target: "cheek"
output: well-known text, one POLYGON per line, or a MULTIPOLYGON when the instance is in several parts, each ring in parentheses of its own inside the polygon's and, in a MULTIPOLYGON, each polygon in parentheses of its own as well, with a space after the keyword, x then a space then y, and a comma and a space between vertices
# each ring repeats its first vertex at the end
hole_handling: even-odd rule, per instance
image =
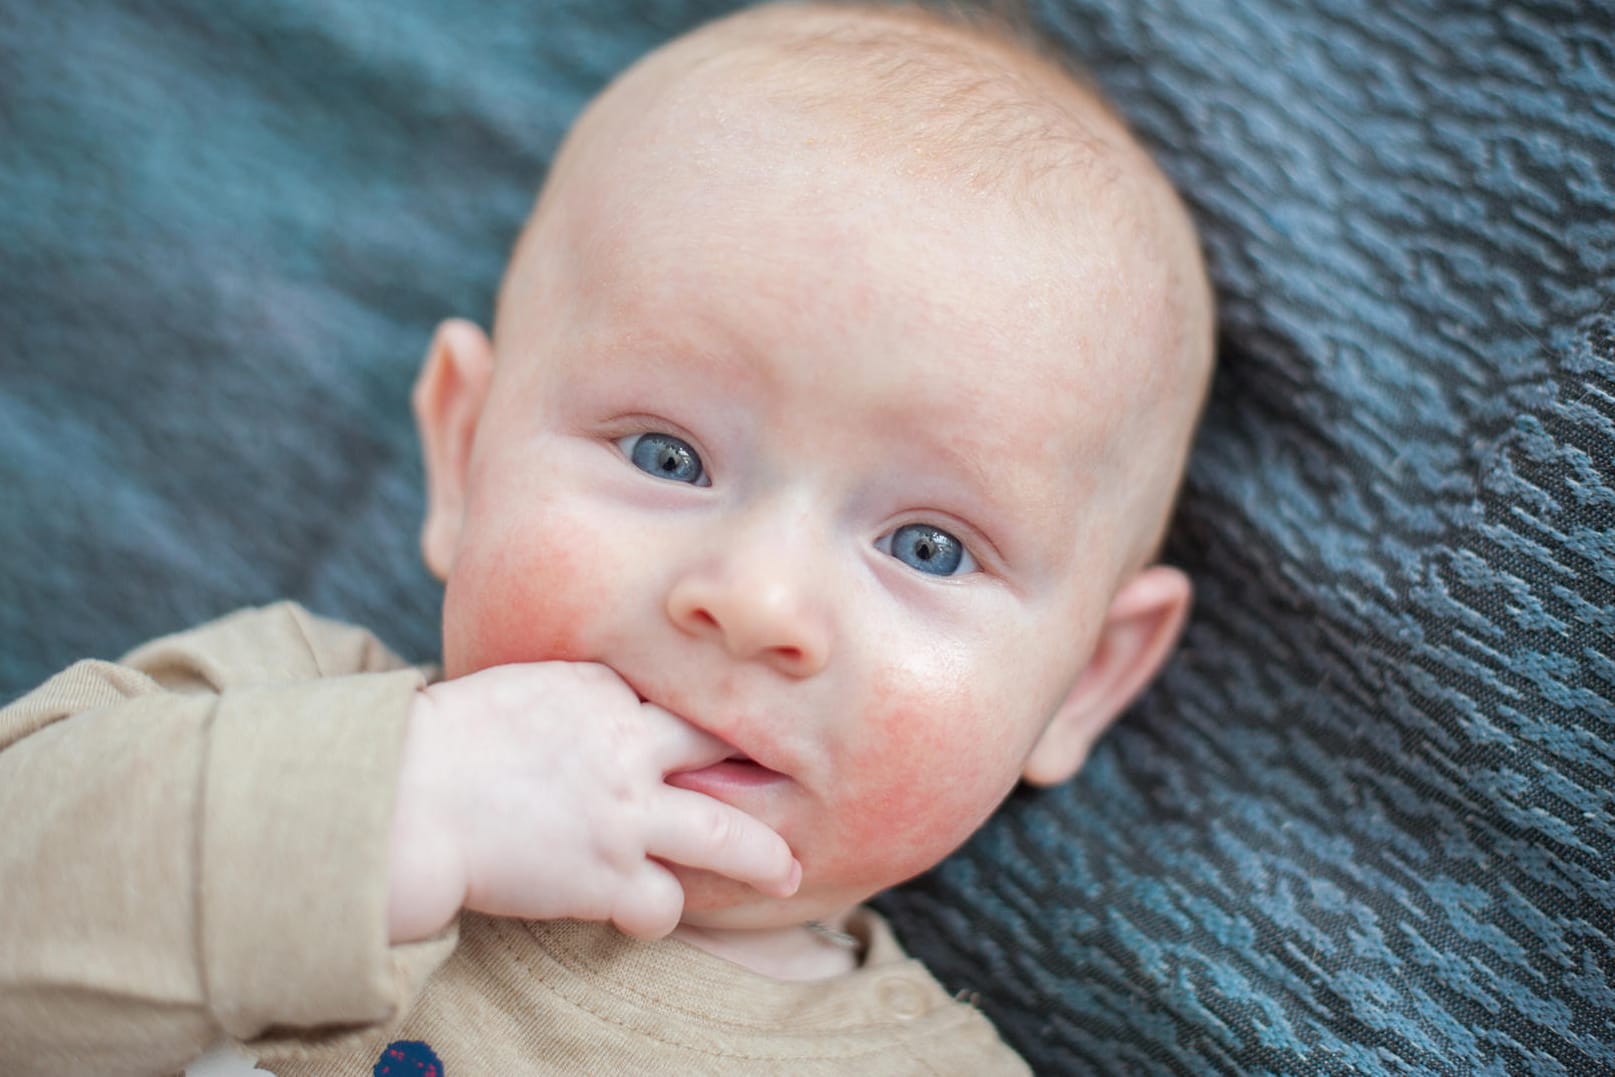
POLYGON ((986 719, 968 688, 951 683, 942 690, 902 685, 893 677, 878 680, 872 706, 863 715, 856 750, 844 760, 841 778, 848 795, 837 804, 835 841, 822 866, 845 881, 879 889, 926 870, 962 843, 991 813, 1018 781, 1023 751, 1002 734, 1007 724, 986 719))
POLYGON ((608 601, 605 570, 609 557, 591 529, 572 518, 549 516, 528 523, 502 541, 472 540, 457 555, 445 588, 443 624, 445 677, 453 678, 496 665, 549 660, 581 660, 598 652, 598 642, 590 637, 597 613, 608 601))

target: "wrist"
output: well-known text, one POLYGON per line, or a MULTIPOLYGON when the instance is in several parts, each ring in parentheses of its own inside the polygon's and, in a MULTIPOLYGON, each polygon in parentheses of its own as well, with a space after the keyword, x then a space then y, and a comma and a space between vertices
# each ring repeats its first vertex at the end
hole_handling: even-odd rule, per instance
POLYGON ((433 776, 446 758, 436 743, 442 718, 431 696, 422 689, 415 693, 406 730, 390 836, 387 911, 389 943, 396 944, 415 941, 436 935, 452 921, 464 903, 467 887, 464 862, 433 776))

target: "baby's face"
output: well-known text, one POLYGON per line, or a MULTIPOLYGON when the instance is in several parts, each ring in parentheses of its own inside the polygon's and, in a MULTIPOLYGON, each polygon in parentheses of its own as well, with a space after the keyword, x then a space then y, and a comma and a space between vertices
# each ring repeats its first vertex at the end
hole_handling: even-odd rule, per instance
POLYGON ((447 571, 444 621, 445 673, 451 678, 498 664, 557 659, 604 662, 646 698, 735 747, 736 760, 670 779, 741 808, 781 833, 805 869, 800 894, 782 902, 712 875, 682 869, 689 923, 759 927, 830 915, 934 865, 982 823, 1016 783, 1089 661, 1112 599, 1152 526, 1137 484, 1157 441, 1133 440, 1139 370, 1175 335, 1148 302, 1157 285, 1106 213, 1060 224, 1018 214, 1002 196, 948 189, 882 168, 798 153, 803 133, 772 123, 636 136, 608 174, 577 163, 522 246, 501 301, 493 382, 479 419, 447 571))

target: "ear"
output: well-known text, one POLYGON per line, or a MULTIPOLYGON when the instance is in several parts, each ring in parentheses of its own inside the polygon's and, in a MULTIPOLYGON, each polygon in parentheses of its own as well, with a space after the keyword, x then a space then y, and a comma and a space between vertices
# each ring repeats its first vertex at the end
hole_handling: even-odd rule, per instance
POLYGON ((493 348, 486 334, 472 322, 451 318, 438 326, 413 390, 412 403, 424 455, 427 506, 421 541, 423 556, 429 571, 440 580, 446 580, 458 542, 464 510, 468 470, 474 437, 493 372, 493 348))
POLYGON ((1171 652, 1185 622, 1191 601, 1192 585, 1183 571, 1159 564, 1141 571, 1119 590, 1109 607, 1093 656, 1028 757, 1022 776, 1030 784, 1044 786, 1060 784, 1078 771, 1098 737, 1156 674, 1171 652))

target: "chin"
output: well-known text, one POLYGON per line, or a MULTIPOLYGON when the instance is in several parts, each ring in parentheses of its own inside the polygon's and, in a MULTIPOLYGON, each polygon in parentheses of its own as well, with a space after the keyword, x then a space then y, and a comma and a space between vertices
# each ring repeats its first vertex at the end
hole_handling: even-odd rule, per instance
POLYGON ((685 889, 685 905, 681 922, 694 927, 727 930, 761 930, 799 925, 810 920, 829 920, 847 911, 863 899, 852 900, 808 893, 806 887, 795 896, 785 899, 768 897, 746 885, 708 872, 675 867, 674 872, 685 889))

